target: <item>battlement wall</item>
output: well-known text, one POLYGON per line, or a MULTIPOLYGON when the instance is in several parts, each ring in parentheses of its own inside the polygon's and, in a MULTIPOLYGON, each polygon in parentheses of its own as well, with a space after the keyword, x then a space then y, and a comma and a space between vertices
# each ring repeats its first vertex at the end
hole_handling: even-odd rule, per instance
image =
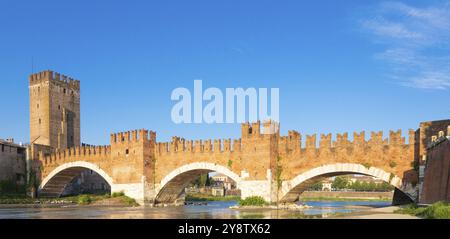
POLYGON ((130 131, 115 133, 114 133, 110 135, 110 141, 111 145, 117 144, 130 143, 142 141, 147 142, 156 142, 156 132, 142 129, 138 130, 134 130, 130 131))
POLYGON ((208 152, 213 153, 236 152, 240 152, 242 148, 242 144, 241 139, 233 139, 235 140, 227 139, 220 139, 196 140, 186 140, 183 138, 177 137, 173 137, 171 142, 158 142, 156 145, 156 151, 157 155, 172 154, 170 153, 185 152, 199 153, 208 152))
POLYGON ((111 153, 111 146, 75 146, 77 147, 61 150, 57 150, 53 153, 49 155, 46 155, 42 152, 39 153, 39 159, 44 166, 53 164, 59 162, 73 161, 80 160, 84 160, 89 161, 90 158, 100 157, 107 156, 104 158, 108 158, 111 153))
POLYGON ((370 140, 366 140, 366 133, 365 131, 353 133, 353 142, 348 139, 349 133, 336 134, 336 140, 332 141, 332 134, 320 134, 320 139, 317 147, 317 134, 310 135, 306 135, 305 146, 302 145, 302 135, 296 131, 289 131, 288 136, 281 136, 278 145, 281 153, 288 153, 303 150, 307 151, 316 150, 324 150, 344 148, 352 148, 390 146, 395 146, 414 145, 415 141, 415 130, 409 130, 408 135, 408 144, 406 144, 406 138, 402 136, 402 130, 393 131, 391 130, 388 138, 383 138, 383 131, 371 132, 370 140))
POLYGON ((80 81, 67 76, 50 70, 46 70, 38 73, 33 74, 29 76, 29 84, 30 86, 44 82, 49 81, 57 84, 64 85, 68 86, 74 90, 79 91, 80 89, 80 81))
POLYGON ((263 128, 261 128, 261 122, 259 121, 251 123, 248 122, 241 125, 241 135, 243 140, 250 138, 258 138, 263 137, 269 135, 279 134, 279 123, 274 121, 269 120, 264 122, 263 123, 263 128))

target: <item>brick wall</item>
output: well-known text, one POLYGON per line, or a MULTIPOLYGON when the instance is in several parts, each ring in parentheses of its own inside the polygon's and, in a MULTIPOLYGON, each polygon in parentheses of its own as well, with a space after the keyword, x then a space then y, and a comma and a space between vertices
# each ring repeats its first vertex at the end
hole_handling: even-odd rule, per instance
POLYGON ((421 197, 421 203, 433 203, 439 201, 445 201, 450 202, 450 140, 447 139, 442 142, 428 149, 427 162, 426 161, 425 175, 423 187, 421 197))

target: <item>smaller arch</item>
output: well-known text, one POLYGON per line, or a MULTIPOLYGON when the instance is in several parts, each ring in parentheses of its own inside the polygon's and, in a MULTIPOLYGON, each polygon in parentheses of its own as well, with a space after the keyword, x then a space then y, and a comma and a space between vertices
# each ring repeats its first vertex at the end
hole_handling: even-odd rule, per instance
POLYGON ((161 180, 159 185, 159 189, 156 194, 155 201, 157 203, 162 202, 171 203, 175 201, 181 195, 184 188, 193 180, 202 174, 212 172, 217 172, 225 175, 235 181, 238 188, 242 180, 238 175, 226 167, 217 164, 204 162, 197 162, 184 165, 172 171, 161 180))
POLYGON ((371 176, 378 178, 388 183, 398 189, 401 189, 402 185, 402 179, 396 175, 394 175, 376 167, 372 167, 368 168, 360 164, 346 163, 338 163, 334 164, 330 164, 314 168, 301 174, 290 180, 282 183, 282 193, 283 195, 281 201, 295 201, 298 195, 307 189, 312 184, 325 178, 330 177, 348 174, 357 174, 371 176))
POLYGON ((56 197, 60 196, 64 189, 64 186, 69 183, 84 170, 88 169, 97 172, 111 187, 113 184, 113 180, 105 171, 95 164, 83 161, 76 161, 63 164, 59 166, 50 172, 44 179, 41 183, 39 187, 39 194, 42 196, 56 197))

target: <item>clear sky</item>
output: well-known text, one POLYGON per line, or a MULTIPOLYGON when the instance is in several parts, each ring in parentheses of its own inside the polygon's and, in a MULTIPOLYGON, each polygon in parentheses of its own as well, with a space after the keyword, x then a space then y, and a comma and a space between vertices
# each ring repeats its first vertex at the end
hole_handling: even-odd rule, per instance
POLYGON ((235 138, 240 136, 240 126, 236 124, 207 124, 177 125, 171 121, 170 114, 174 102, 170 100, 171 91, 178 87, 193 88, 194 79, 202 79, 205 87, 231 88, 242 87, 276 87, 280 89, 280 114, 282 135, 292 128, 304 134, 383 130, 386 136, 389 129, 402 129, 417 128, 419 122, 450 118, 450 3, 446 1, 324 1, 266 1, 198 0, 182 1, 40 1, 0 0, 0 93, 2 100, 0 123, 0 138, 14 137, 17 142, 29 142, 28 77, 32 70, 32 57, 35 71, 50 69, 81 80, 81 134, 83 142, 91 144, 109 144, 109 133, 144 127, 158 132, 158 140, 166 140, 175 135, 192 139, 235 138))

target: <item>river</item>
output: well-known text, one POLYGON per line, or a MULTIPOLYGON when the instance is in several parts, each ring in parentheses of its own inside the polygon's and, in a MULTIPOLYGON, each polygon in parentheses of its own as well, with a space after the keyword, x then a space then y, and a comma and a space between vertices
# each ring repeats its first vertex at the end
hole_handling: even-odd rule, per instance
POLYGON ((44 208, 38 207, 4 207, 0 208, 0 219, 170 219, 174 218, 185 219, 229 219, 238 218, 263 219, 315 218, 325 218, 331 214, 336 213, 349 213, 363 210, 369 208, 389 206, 391 202, 383 201, 308 201, 303 203, 313 207, 299 211, 287 210, 251 209, 243 210, 229 209, 230 206, 236 205, 235 201, 224 202, 220 201, 209 202, 205 205, 189 205, 178 207, 152 208, 153 207, 115 207, 93 206, 73 206, 44 208))

